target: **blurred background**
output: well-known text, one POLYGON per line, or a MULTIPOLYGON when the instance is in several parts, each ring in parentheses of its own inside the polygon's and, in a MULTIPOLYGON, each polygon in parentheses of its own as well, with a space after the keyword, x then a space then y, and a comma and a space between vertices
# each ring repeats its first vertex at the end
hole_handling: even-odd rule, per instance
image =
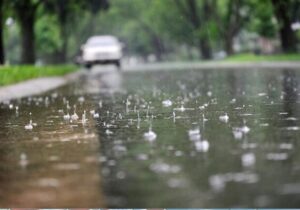
POLYGON ((237 54, 241 55, 238 59, 249 59, 255 55, 285 54, 294 55, 299 53, 300 23, 300 0, 294 0, 163 0, 150 0, 144 1, 134 0, 9 0, 0 0, 0 64, 46 64, 71 63, 80 50, 80 46, 92 35, 116 35, 124 44, 124 62, 130 63, 145 62, 170 61, 178 60, 183 61, 220 59, 237 54))
POLYGON ((209 208, 213 207, 222 208, 229 207, 294 208, 300 206, 300 105, 300 0, 0 0, 0 206, 61 207, 67 206, 120 208, 145 207, 209 208), (114 68, 97 67, 92 65, 112 62, 114 68), (85 69, 72 64, 76 63, 84 64, 85 69))

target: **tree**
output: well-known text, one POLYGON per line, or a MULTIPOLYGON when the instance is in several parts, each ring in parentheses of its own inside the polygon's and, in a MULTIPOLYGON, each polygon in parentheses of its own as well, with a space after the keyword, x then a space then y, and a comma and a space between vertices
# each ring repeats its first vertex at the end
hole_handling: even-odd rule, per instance
POLYGON ((3 6, 3 2, 4 4, 3 0, 0 0, 0 65, 3 65, 5 62, 4 48, 3 33, 3 15, 4 17, 3 13, 4 11, 3 6))
POLYGON ((67 60, 68 49, 69 39, 74 28, 77 20, 84 12, 86 10, 92 13, 94 17, 91 19, 93 29, 94 25, 94 19, 96 15, 100 10, 107 9, 109 4, 108 5, 108 0, 83 0, 79 1, 65 0, 64 1, 60 0, 49 0, 45 2, 45 10, 49 13, 56 16, 58 25, 61 42, 61 44, 56 53, 56 62, 61 63, 65 63, 67 60))
POLYGON ((278 22, 279 26, 279 32, 281 43, 282 51, 286 53, 290 53, 298 51, 297 50, 297 45, 296 47, 297 41, 296 36, 291 27, 291 25, 293 22, 293 18, 296 14, 294 13, 298 10, 294 9, 299 7, 300 1, 298 0, 272 0, 273 7, 274 9, 274 13, 278 22))
POLYGON ((249 6, 250 4, 250 20, 247 26, 249 30, 257 33, 261 36, 267 38, 275 38, 277 34, 278 29, 277 26, 276 21, 274 21, 274 14, 271 1, 269 0, 251 0, 249 6))
POLYGON ((191 25, 193 28, 194 33, 195 33, 198 38, 198 41, 199 49, 203 59, 211 59, 212 57, 212 52, 209 39, 209 36, 207 24, 211 21, 211 16, 213 8, 212 7, 211 1, 207 0, 203 0, 201 5, 198 5, 200 1, 194 0, 175 0, 174 2, 178 8, 181 13, 191 25))
POLYGON ((35 26, 36 12, 38 8, 42 2, 42 0, 11 0, 10 2, 14 10, 21 29, 21 63, 24 64, 34 64, 35 62, 36 55, 35 54, 35 35, 34 28, 35 26))
POLYGON ((87 9, 91 12, 91 19, 90 23, 91 27, 91 34, 94 34, 95 29, 96 25, 95 23, 96 17, 99 12, 99 11, 103 10, 107 10, 109 8, 109 4, 108 0, 88 0, 87 2, 86 0, 86 5, 87 9))
POLYGON ((224 47, 227 54, 227 55, 231 55, 234 53, 233 46, 233 40, 235 36, 237 36, 242 27, 243 27, 248 19, 247 9, 247 5, 245 0, 229 0, 225 1, 218 1, 219 5, 216 4, 216 1, 214 1, 214 17, 219 29, 220 36, 223 38, 224 42, 224 47))
POLYGON ((108 13, 108 17, 103 17, 101 24, 103 30, 100 30, 100 32, 110 32, 125 40, 128 44, 128 50, 132 52, 133 54, 137 54, 145 59, 146 59, 149 54, 154 54, 157 60, 162 60, 165 53, 165 40, 163 40, 163 35, 164 31, 159 29, 158 24, 160 18, 157 12, 158 7, 162 6, 160 1, 151 0, 153 1, 127 0, 115 0, 117 1, 112 1, 112 5, 108 13))

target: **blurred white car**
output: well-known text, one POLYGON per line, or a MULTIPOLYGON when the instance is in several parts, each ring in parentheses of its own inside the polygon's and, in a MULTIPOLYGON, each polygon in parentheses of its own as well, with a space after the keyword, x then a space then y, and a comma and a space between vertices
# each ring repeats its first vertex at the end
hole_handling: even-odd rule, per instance
POLYGON ((122 44, 116 37, 106 35, 108 36, 96 36, 90 37, 87 41, 81 48, 81 62, 86 66, 84 67, 90 68, 95 64, 114 64, 119 68, 120 68, 122 55, 122 44))

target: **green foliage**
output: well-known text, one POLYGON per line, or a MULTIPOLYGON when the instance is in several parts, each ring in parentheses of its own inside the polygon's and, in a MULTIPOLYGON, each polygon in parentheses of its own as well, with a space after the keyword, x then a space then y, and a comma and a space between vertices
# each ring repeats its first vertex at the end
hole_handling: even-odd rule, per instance
POLYGON ((77 66, 67 65, 45 66, 28 66, 24 65, 26 66, 8 66, 0 67, 0 86, 6 85, 19 82, 22 81, 39 77, 43 77, 56 76, 62 75, 78 70, 77 66))
POLYGON ((251 8, 251 20, 248 25, 250 31, 256 32, 257 33, 262 36, 269 38, 273 38, 276 36, 276 32, 278 29, 276 21, 273 14, 273 10, 272 5, 270 0, 252 0, 248 2, 251 8))
MULTIPOLYGON (((273 39, 278 38, 279 24, 275 18, 271 0, 154 0, 80 0, 76 1, 68 0, 11 0, 6 5, 5 17, 17 17, 15 8, 23 5, 28 2, 32 5, 39 5, 36 14, 35 26, 37 55, 40 62, 51 63, 60 58, 64 51, 69 61, 74 57, 83 43, 92 35, 111 34, 119 37, 121 41, 125 43, 125 54, 146 58, 151 54, 157 55, 162 54, 163 59, 193 58, 198 56, 199 43, 204 39, 214 52, 226 49, 228 43, 232 46, 233 40, 240 35, 240 31, 251 32, 264 37, 273 39), (189 17, 191 12, 188 2, 194 2, 199 22, 198 26, 194 25, 189 17)), ((20 55, 20 25, 17 20, 15 25, 11 27, 4 27, 7 57, 10 63, 18 63, 20 55)), ((296 0, 288 0, 291 2, 296 0)))
POLYGON ((47 15, 43 15, 37 20, 35 30, 36 34, 38 34, 36 42, 37 48, 38 51, 42 54, 50 54, 56 52, 62 45, 62 41, 60 36, 59 31, 58 25, 55 16, 47 15))

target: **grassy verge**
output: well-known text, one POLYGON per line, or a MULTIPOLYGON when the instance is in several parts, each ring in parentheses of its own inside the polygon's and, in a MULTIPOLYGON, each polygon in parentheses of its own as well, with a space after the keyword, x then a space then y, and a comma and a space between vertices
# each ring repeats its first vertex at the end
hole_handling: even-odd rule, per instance
POLYGON ((75 71, 78 69, 76 66, 70 65, 64 65, 42 66, 31 66, 27 65, 29 66, 6 66, 0 67, 0 86, 2 86, 15 83, 26 80, 39 77, 59 76, 62 75, 75 71))
POLYGON ((257 62, 264 61, 300 61, 300 54, 287 54, 269 55, 257 55, 249 53, 244 53, 246 54, 239 54, 233 55, 228 57, 221 61, 243 62, 252 62, 259 61, 257 62))

